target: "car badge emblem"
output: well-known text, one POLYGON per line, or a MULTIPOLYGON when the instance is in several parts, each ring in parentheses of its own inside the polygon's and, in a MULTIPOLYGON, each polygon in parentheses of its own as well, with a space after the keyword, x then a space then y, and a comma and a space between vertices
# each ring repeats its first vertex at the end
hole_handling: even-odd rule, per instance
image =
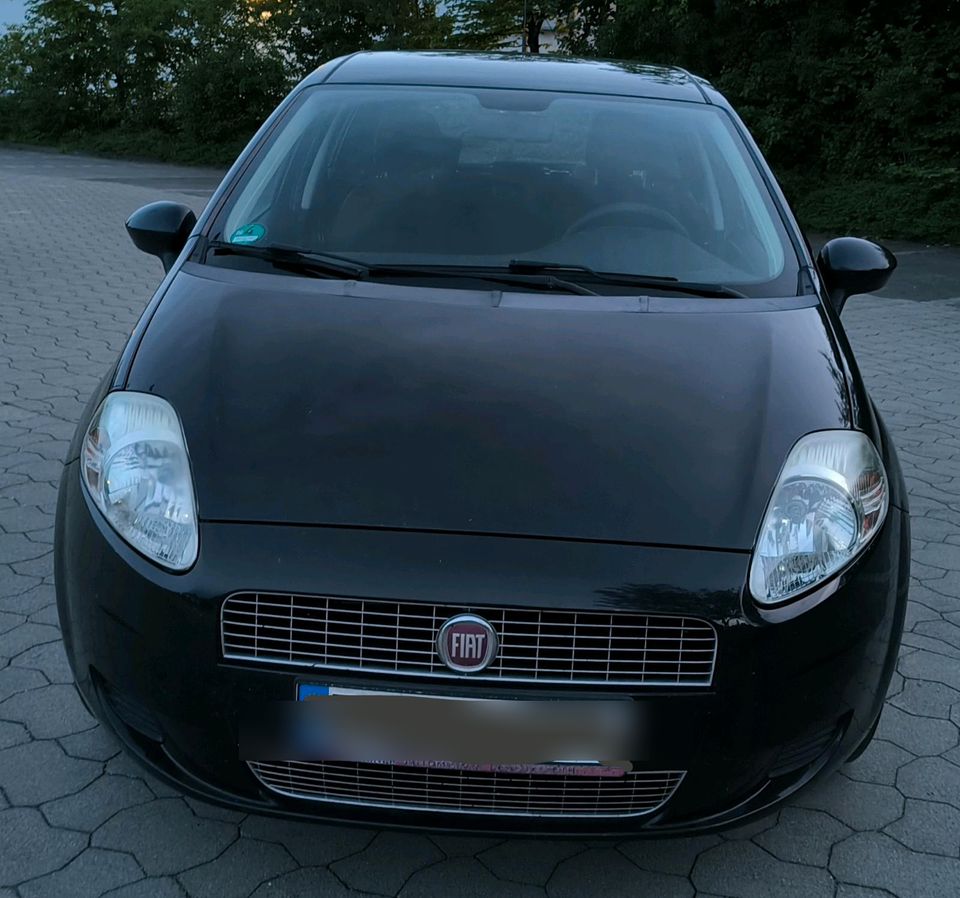
POLYGON ((474 673, 484 670, 494 659, 498 650, 498 640, 496 632, 486 620, 474 614, 460 614, 449 619, 441 626, 437 638, 437 651, 444 664, 453 671, 460 673, 474 673))

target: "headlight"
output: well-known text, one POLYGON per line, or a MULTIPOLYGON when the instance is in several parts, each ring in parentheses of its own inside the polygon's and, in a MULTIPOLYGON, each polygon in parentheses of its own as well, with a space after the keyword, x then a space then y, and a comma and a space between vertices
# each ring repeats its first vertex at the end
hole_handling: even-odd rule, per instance
POLYGON ((825 580, 849 563, 866 545, 879 529, 887 513, 888 495, 886 475, 879 455, 867 436, 857 431, 824 431, 810 434, 800 439, 790 452, 768 505, 751 564, 749 584, 754 599, 761 605, 776 604, 796 596, 825 580))
POLYGON ((117 533, 133 547, 152 560, 172 570, 186 570, 197 560, 198 544, 195 498, 186 445, 178 415, 168 402, 157 396, 133 392, 113 392, 105 398, 91 421, 84 440, 81 463, 81 478, 94 502, 117 533))

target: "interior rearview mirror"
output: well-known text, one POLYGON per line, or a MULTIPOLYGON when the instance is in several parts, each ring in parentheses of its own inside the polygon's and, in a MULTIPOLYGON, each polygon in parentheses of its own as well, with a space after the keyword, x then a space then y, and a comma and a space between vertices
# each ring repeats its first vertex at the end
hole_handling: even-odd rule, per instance
POLYGON ((185 244, 197 221, 196 215, 191 208, 183 204, 166 201, 160 201, 143 206, 132 214, 126 222, 126 228, 135 246, 143 252, 156 256, 161 260, 165 271, 169 271, 185 244))
POLYGON ((897 265, 895 255, 884 247, 869 240, 853 237, 840 237, 830 241, 823 246, 817 257, 817 264, 831 301, 839 313, 842 309, 848 297, 855 294, 874 292, 884 287, 897 265))

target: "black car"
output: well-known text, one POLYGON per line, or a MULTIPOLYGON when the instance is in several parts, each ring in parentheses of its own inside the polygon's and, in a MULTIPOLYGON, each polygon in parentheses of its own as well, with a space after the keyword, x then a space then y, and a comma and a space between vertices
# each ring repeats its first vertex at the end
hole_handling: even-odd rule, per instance
POLYGON ((679 69, 558 58, 378 52, 335 59, 302 81, 256 134, 199 217, 177 203, 152 203, 126 223, 136 246, 161 258, 167 275, 80 422, 62 477, 56 532, 56 584, 64 640, 83 700, 141 762, 188 793, 250 811, 401 826, 531 832, 670 834, 717 829, 768 809, 864 749, 876 728, 902 630, 909 574, 907 496, 893 445, 861 378, 838 316, 848 295, 880 289, 896 265, 886 249, 855 237, 829 241, 814 259, 768 167, 733 109, 709 84, 679 69))

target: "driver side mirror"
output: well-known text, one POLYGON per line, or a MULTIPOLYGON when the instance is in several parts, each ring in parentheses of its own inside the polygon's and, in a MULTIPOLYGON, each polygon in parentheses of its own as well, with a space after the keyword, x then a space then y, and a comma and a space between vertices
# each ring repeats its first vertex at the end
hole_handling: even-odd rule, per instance
POLYGON ((827 242, 817 255, 817 264, 831 302, 839 313, 850 295, 875 292, 884 287, 897 265, 896 257, 884 247, 866 239, 851 237, 840 237, 827 242))
POLYGON ((191 208, 183 204, 166 201, 158 201, 142 207, 130 215, 126 222, 126 229, 136 247, 145 253, 156 256, 161 260, 165 272, 169 271, 185 244, 197 221, 196 215, 191 208))

